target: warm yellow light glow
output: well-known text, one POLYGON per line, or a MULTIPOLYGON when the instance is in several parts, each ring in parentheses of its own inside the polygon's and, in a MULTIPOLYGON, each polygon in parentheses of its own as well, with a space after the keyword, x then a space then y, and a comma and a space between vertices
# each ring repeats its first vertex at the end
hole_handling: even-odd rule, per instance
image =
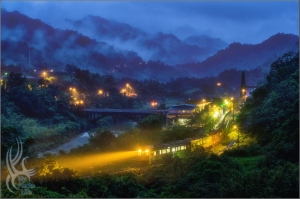
POLYGON ((219 113, 220 112, 216 111, 213 116, 213 117, 217 117, 219 113))
POLYGON ((218 81, 217 86, 221 86, 221 82, 220 84, 218 81))
POLYGON ((102 95, 104 93, 102 92, 104 91, 100 90, 99 89, 98 94, 102 95))
POLYGON ((74 157, 71 156, 67 157, 66 156, 57 158, 57 161, 60 167, 66 167, 80 172, 81 171, 85 171, 89 168, 93 167, 94 168, 98 166, 103 166, 120 161, 121 161, 132 158, 137 156, 135 151, 127 151, 123 152, 102 153, 87 155, 79 156, 77 155, 74 157))

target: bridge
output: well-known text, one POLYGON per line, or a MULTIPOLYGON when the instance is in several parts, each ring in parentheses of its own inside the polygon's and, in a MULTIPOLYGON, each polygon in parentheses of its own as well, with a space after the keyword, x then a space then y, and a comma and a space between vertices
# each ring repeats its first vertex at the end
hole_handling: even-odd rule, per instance
POLYGON ((88 118, 91 119, 96 119, 103 116, 108 115, 130 116, 134 115, 136 116, 135 119, 141 119, 142 116, 146 116, 154 114, 161 114, 166 115, 168 112, 168 110, 164 110, 138 109, 120 109, 96 108, 87 108, 83 109, 83 111, 88 118))

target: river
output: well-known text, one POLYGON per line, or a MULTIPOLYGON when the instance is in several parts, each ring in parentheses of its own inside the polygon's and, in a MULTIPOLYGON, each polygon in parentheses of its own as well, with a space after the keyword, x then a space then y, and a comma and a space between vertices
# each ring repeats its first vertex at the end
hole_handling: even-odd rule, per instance
MULTIPOLYGON (((68 142, 63 144, 56 148, 52 150, 45 151, 44 153, 40 153, 39 152, 38 157, 42 157, 43 155, 44 154, 49 153, 54 154, 58 154, 60 150, 62 150, 66 152, 69 152, 71 149, 76 148, 83 145, 88 143, 89 141, 89 136, 88 132, 85 132, 72 139, 68 142)), ((134 128, 135 128, 136 124, 136 122, 128 121, 122 121, 111 127, 108 129, 117 137, 121 134, 134 128)))

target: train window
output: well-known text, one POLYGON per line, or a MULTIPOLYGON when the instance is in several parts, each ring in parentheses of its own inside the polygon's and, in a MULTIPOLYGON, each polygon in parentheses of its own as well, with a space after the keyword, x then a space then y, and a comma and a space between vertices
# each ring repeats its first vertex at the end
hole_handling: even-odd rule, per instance
POLYGON ((155 156, 156 155, 156 151, 154 151, 153 155, 155 156))
POLYGON ((159 154, 161 154, 161 150, 159 150, 159 154))
POLYGON ((186 146, 181 146, 181 150, 187 149, 186 148, 186 146))
POLYGON ((170 153, 170 149, 168 147, 167 152, 168 153, 170 153))
POLYGON ((163 149, 162 152, 162 154, 165 154, 166 153, 166 149, 163 149))

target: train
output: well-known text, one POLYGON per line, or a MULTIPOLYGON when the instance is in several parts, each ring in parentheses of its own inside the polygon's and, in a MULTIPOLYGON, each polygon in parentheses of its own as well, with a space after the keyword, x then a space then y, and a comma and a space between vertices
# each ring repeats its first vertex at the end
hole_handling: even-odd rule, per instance
POLYGON ((202 146, 206 148, 208 147, 212 147, 217 144, 222 140, 223 136, 223 131, 219 130, 206 135, 193 138, 188 138, 183 140, 179 140, 172 142, 154 145, 148 145, 138 149, 138 156, 140 161, 147 161, 151 162, 160 159, 167 154, 173 154, 173 158, 179 151, 184 151, 193 152, 197 147, 202 146))

